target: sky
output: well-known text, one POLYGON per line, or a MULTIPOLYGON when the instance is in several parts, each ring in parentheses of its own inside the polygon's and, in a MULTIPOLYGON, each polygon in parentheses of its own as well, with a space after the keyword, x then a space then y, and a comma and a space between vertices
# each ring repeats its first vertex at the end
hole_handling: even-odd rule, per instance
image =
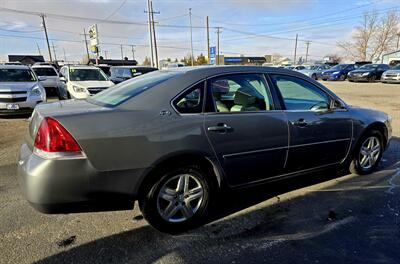
MULTIPOLYGON (((350 38, 355 26, 359 24, 363 13, 374 10, 381 14, 393 9, 400 10, 400 0, 237 0, 153 0, 153 8, 160 13, 155 15, 159 59, 181 58, 190 54, 190 36, 189 7, 192 11, 193 48, 195 56, 201 53, 207 54, 206 30, 206 16, 209 16, 210 26, 210 44, 215 47, 217 40, 216 27, 221 27, 220 42, 220 53, 226 56, 263 56, 269 54, 278 54, 291 58, 293 57, 296 33, 298 36, 298 57, 305 57, 306 49, 306 41, 310 41, 309 58, 319 60, 329 54, 342 52, 335 43, 350 38)), ((42 53, 48 60, 48 52, 44 34, 38 13, 46 13, 46 22, 51 45, 54 45, 57 59, 80 62, 86 53, 83 32, 84 28, 88 29, 92 24, 97 23, 99 32, 100 54, 109 58, 121 59, 121 46, 124 57, 132 58, 132 45, 134 45, 136 59, 141 63, 145 57, 150 55, 149 46, 148 20, 146 12, 148 0, 0 0, 0 61, 7 61, 7 54, 35 54, 42 53), (14 13, 8 9, 19 10, 14 13)))

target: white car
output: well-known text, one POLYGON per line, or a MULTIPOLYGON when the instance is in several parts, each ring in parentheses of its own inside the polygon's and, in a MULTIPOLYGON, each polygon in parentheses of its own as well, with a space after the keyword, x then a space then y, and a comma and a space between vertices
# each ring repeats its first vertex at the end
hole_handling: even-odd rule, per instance
POLYGON ((60 73, 60 98, 65 99, 73 98, 78 99, 84 99, 92 95, 102 91, 108 88, 114 84, 101 69, 93 66, 77 65, 72 66, 65 66, 61 68, 60 73))
POLYGON ((57 71, 53 66, 49 65, 34 65, 31 67, 38 77, 45 77, 45 81, 40 81, 43 87, 45 88, 47 96, 54 95, 58 95, 59 88, 60 84, 59 76, 57 71))
POLYGON ((39 81, 44 81, 45 77, 38 78, 34 72, 32 71, 30 67, 23 65, 0 65, 0 115, 15 114, 27 114, 32 112, 37 104, 46 101, 46 92, 39 81))

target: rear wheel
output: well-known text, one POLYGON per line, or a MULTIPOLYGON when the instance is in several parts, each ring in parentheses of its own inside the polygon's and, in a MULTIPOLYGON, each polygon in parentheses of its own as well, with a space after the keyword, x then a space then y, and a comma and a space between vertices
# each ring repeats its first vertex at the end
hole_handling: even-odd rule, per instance
POLYGON ((355 174, 363 175, 372 173, 376 168, 381 160, 384 148, 383 141, 383 136, 380 132, 375 130, 370 130, 372 131, 367 132, 365 136, 361 139, 360 143, 357 147, 352 161, 350 165, 350 171, 355 174))
POLYGON ((160 231, 173 234, 185 231, 196 227, 200 225, 204 219, 206 214, 209 210, 212 191, 212 182, 205 176, 205 172, 199 167, 195 165, 189 165, 160 174, 161 178, 150 183, 145 191, 145 195, 139 200, 139 206, 145 218, 152 226, 160 231))

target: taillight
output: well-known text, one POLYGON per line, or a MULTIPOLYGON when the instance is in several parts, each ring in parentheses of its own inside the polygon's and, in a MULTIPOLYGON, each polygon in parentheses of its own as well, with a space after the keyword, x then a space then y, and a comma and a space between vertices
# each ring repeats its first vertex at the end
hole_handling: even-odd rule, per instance
POLYGON ((50 117, 45 117, 41 123, 37 132, 34 144, 35 148, 43 152, 48 152, 52 153, 56 152, 71 153, 81 153, 81 149, 79 145, 70 133, 56 120, 50 117))

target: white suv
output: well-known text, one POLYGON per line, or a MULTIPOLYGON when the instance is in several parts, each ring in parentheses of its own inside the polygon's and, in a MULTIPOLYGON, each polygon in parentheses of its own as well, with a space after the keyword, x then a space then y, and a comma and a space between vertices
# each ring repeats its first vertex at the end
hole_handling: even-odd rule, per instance
POLYGON ((93 66, 78 65, 76 66, 65 66, 61 68, 60 73, 60 98, 67 99, 69 98, 84 99, 91 95, 95 94, 103 90, 108 88, 114 84, 101 69, 93 66))

